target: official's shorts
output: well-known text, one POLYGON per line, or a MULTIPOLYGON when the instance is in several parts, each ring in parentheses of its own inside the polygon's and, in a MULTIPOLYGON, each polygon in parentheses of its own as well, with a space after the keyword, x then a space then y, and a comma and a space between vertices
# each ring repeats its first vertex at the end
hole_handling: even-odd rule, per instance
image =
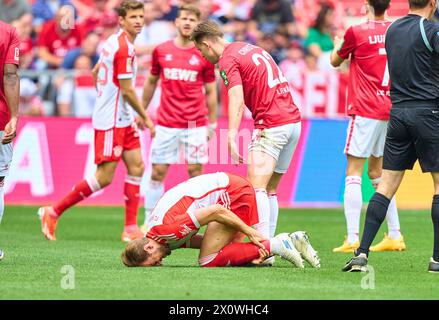
POLYGON ((418 159, 423 172, 439 172, 439 107, 423 108, 415 107, 398 108, 392 107, 391 111, 384 151, 383 168, 388 170, 401 171, 409 169, 413 169, 414 164, 418 159))
MULTIPOLYGON (((12 161, 13 149, 12 143, 4 144, 0 144, 0 177, 5 177, 8 175, 10 166, 12 161)), ((2 139, 4 135, 4 131, 0 131, 0 140, 2 139)))
POLYGON ((297 122, 275 127, 263 129, 255 129, 253 132, 252 141, 249 147, 249 151, 261 151, 273 157, 277 162, 274 172, 282 174, 288 170, 295 150, 299 140, 301 131, 301 122, 297 122))
POLYGON ((134 123, 133 125, 121 128, 114 128, 107 130, 95 130, 95 163, 98 164, 105 162, 119 161, 121 158, 124 151, 137 149, 140 148, 140 141, 138 129, 134 123))
POLYGON ((174 164, 179 163, 180 153, 183 152, 185 161, 190 164, 206 164, 208 160, 207 143, 208 131, 206 126, 191 128, 173 128, 157 125, 156 128, 156 135, 152 142, 150 159, 152 164, 174 164))
POLYGON ((344 153, 359 158, 368 158, 371 156, 377 157, 382 157, 384 148, 388 121, 372 119, 355 115, 351 116, 347 131, 347 136, 344 153))
POLYGON ((229 184, 224 193, 222 193, 218 201, 218 203, 235 213, 243 222, 249 226, 253 226, 259 223, 259 219, 256 200, 256 197, 254 189, 250 182, 243 177, 231 174, 228 174, 229 178, 229 184))

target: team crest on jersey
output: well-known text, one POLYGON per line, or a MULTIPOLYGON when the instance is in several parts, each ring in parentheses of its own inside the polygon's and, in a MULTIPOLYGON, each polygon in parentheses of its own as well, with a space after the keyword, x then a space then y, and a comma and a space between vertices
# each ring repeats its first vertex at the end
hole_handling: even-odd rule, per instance
POLYGON ((196 55, 192 55, 191 59, 189 60, 189 64, 194 66, 195 65, 199 65, 200 61, 197 57, 196 55))
POLYGON ((122 149, 123 150, 121 146, 115 146, 113 149, 114 156, 116 157, 120 157, 122 153, 122 149))
POLYGON ((225 86, 228 86, 229 85, 229 81, 227 77, 226 73, 224 69, 223 68, 220 72, 220 74, 223 80, 225 86))
POLYGON ((172 61, 172 54, 166 54, 165 57, 165 61, 172 61))

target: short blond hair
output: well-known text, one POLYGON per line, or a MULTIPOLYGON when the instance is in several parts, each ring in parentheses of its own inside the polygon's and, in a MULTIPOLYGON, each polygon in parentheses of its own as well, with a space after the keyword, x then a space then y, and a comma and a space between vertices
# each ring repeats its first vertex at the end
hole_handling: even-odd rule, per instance
POLYGON ((148 258, 150 256, 149 253, 144 250, 144 246, 149 243, 149 239, 145 237, 144 238, 140 238, 130 241, 127 245, 124 251, 121 256, 122 262, 128 267, 137 267, 142 265, 148 258))
POLYGON ((197 43, 200 43, 203 39, 207 38, 213 40, 224 37, 224 33, 223 32, 218 24, 212 21, 208 20, 207 20, 200 23, 196 26, 191 34, 191 40, 197 43))

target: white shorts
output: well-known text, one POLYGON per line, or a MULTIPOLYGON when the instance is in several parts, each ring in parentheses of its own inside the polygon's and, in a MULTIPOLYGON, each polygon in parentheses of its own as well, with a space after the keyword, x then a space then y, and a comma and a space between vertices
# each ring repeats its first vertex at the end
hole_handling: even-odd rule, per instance
MULTIPOLYGON (((12 162, 13 147, 11 143, 5 145, 0 143, 0 177, 6 177, 8 174, 11 162, 12 162)), ((4 135, 4 131, 0 131, 0 140, 2 139, 4 135)))
POLYGON ((301 131, 301 122, 292 123, 276 127, 263 129, 255 129, 253 132, 252 142, 249 146, 249 151, 261 151, 273 157, 277 162, 274 172, 282 174, 288 170, 295 150, 299 140, 301 131))
POLYGON ((372 119, 355 115, 351 117, 347 131, 347 138, 344 153, 359 158, 368 158, 372 155, 375 157, 382 157, 384 148, 387 130, 387 125, 388 121, 372 119))
POLYGON ((151 147, 151 154, 150 161, 154 164, 174 164, 179 163, 180 157, 181 151, 185 160, 188 164, 206 164, 208 160, 207 143, 208 131, 206 126, 191 128, 171 128, 157 125, 155 138, 153 139, 151 147))

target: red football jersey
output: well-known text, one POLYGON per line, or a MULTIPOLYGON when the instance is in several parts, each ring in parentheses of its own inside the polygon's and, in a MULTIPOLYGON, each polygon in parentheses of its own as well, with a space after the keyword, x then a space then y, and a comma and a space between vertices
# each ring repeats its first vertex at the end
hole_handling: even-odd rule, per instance
POLYGON ((5 129, 5 125, 9 122, 10 118, 10 114, 4 90, 4 83, 3 79, 4 69, 5 64, 12 64, 19 65, 19 57, 20 53, 19 49, 20 43, 15 28, 1 21, 0 22, 0 131, 3 131, 5 129))
POLYGON ((251 111, 255 126, 257 129, 269 128, 284 125, 290 123, 295 123, 300 121, 300 112, 294 102, 290 90, 288 82, 271 56, 261 48, 253 45, 242 42, 235 42, 227 45, 218 63, 222 79, 227 90, 237 85, 243 85, 244 101, 247 107, 251 111))
POLYGON ((152 58, 151 75, 160 76, 161 82, 161 99, 157 114, 158 124, 164 126, 174 128, 188 128, 188 122, 192 122, 197 126, 204 126, 208 123, 206 116, 208 112, 204 90, 204 85, 215 81, 214 65, 202 57, 198 50, 194 46, 189 48, 178 47, 174 42, 174 40, 170 40, 159 45, 153 51, 152 58))
POLYGON ((38 47, 46 47, 50 53, 60 58, 64 58, 68 50, 76 48, 81 45, 82 37, 82 32, 77 24, 73 29, 70 29, 70 33, 62 36, 58 33, 55 21, 51 20, 44 25, 38 39, 38 47))
POLYGON ((344 41, 338 51, 340 58, 347 59, 351 54, 350 76, 348 94, 348 104, 347 113, 350 115, 358 115, 369 118, 381 120, 388 120, 391 106, 390 95, 390 80, 387 63, 387 58, 385 48, 385 34, 391 22, 387 21, 368 21, 351 27, 345 32, 344 41))

